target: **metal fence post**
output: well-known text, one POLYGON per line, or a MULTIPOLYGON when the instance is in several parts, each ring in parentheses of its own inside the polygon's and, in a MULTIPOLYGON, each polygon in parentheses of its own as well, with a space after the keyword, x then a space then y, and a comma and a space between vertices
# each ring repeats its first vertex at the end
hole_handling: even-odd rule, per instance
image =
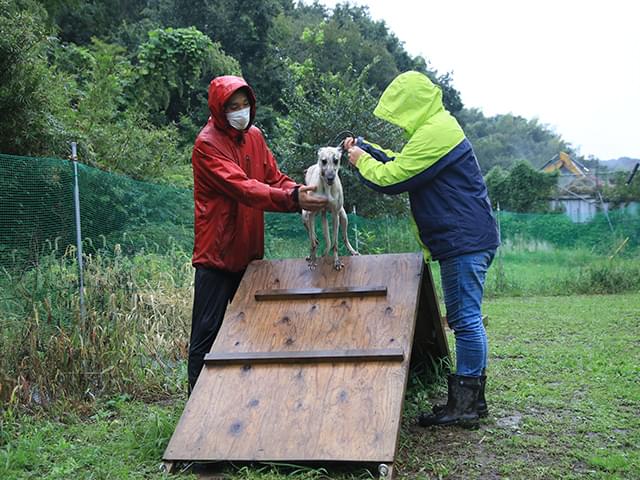
POLYGON ((71 148, 72 152, 71 157, 73 165, 74 179, 73 200, 74 198, 74 209, 76 236, 77 256, 78 268, 79 290, 80 312, 81 320, 84 326, 86 314, 84 299, 83 261, 81 227, 79 193, 77 158, 77 142, 71 142, 71 148))

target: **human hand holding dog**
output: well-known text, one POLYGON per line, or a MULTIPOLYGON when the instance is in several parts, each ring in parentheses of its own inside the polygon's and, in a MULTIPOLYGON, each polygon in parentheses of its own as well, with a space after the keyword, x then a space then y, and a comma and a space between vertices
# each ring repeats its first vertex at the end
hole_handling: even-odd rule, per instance
POLYGON ((347 137, 344 141, 344 148, 347 149, 349 162, 353 165, 357 167, 357 163, 361 155, 366 152, 359 147, 355 146, 355 139, 352 137, 347 137))
POLYGON ((312 192, 316 190, 317 186, 310 186, 304 185, 299 188, 298 193, 298 201, 301 208, 308 211, 316 211, 321 210, 327 207, 328 203, 328 198, 325 196, 314 195, 312 192))

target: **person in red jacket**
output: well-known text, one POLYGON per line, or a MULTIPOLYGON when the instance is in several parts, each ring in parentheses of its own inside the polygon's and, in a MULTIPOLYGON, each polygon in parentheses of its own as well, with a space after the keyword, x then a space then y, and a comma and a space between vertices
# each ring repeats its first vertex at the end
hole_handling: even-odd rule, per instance
POLYGON ((260 130, 253 125, 256 113, 256 99, 253 91, 243 78, 232 76, 220 76, 211 81, 208 93, 208 103, 211 115, 206 125, 197 136, 192 154, 195 212, 195 237, 192 264, 195 268, 194 297, 188 363, 189 392, 194 386, 204 363, 204 357, 209 351, 219 330, 228 304, 234 295, 246 267, 252 260, 262 258, 264 253, 264 211, 294 212, 323 209, 327 203, 327 199, 311 194, 315 188, 298 184, 279 170, 260 130))

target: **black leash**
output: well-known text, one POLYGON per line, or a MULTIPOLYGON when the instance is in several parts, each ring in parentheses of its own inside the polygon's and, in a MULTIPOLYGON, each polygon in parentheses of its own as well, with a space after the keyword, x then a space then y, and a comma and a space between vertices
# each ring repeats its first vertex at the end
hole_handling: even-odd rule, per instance
POLYGON ((340 132, 334 137, 332 144, 336 143, 341 136, 342 138, 340 141, 336 146, 342 149, 343 149, 344 142, 346 138, 351 137, 355 138, 356 136, 354 133, 349 130, 345 130, 340 132))

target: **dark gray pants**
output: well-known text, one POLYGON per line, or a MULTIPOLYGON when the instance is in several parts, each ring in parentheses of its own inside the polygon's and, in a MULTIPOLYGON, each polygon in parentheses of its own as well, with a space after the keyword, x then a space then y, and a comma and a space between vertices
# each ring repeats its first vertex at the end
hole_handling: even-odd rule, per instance
POLYGON ((209 351, 220 329, 225 312, 237 289, 244 272, 233 273, 215 269, 197 267, 195 273, 193 309, 188 361, 188 370, 189 392, 193 389, 204 363, 204 357, 209 351))

